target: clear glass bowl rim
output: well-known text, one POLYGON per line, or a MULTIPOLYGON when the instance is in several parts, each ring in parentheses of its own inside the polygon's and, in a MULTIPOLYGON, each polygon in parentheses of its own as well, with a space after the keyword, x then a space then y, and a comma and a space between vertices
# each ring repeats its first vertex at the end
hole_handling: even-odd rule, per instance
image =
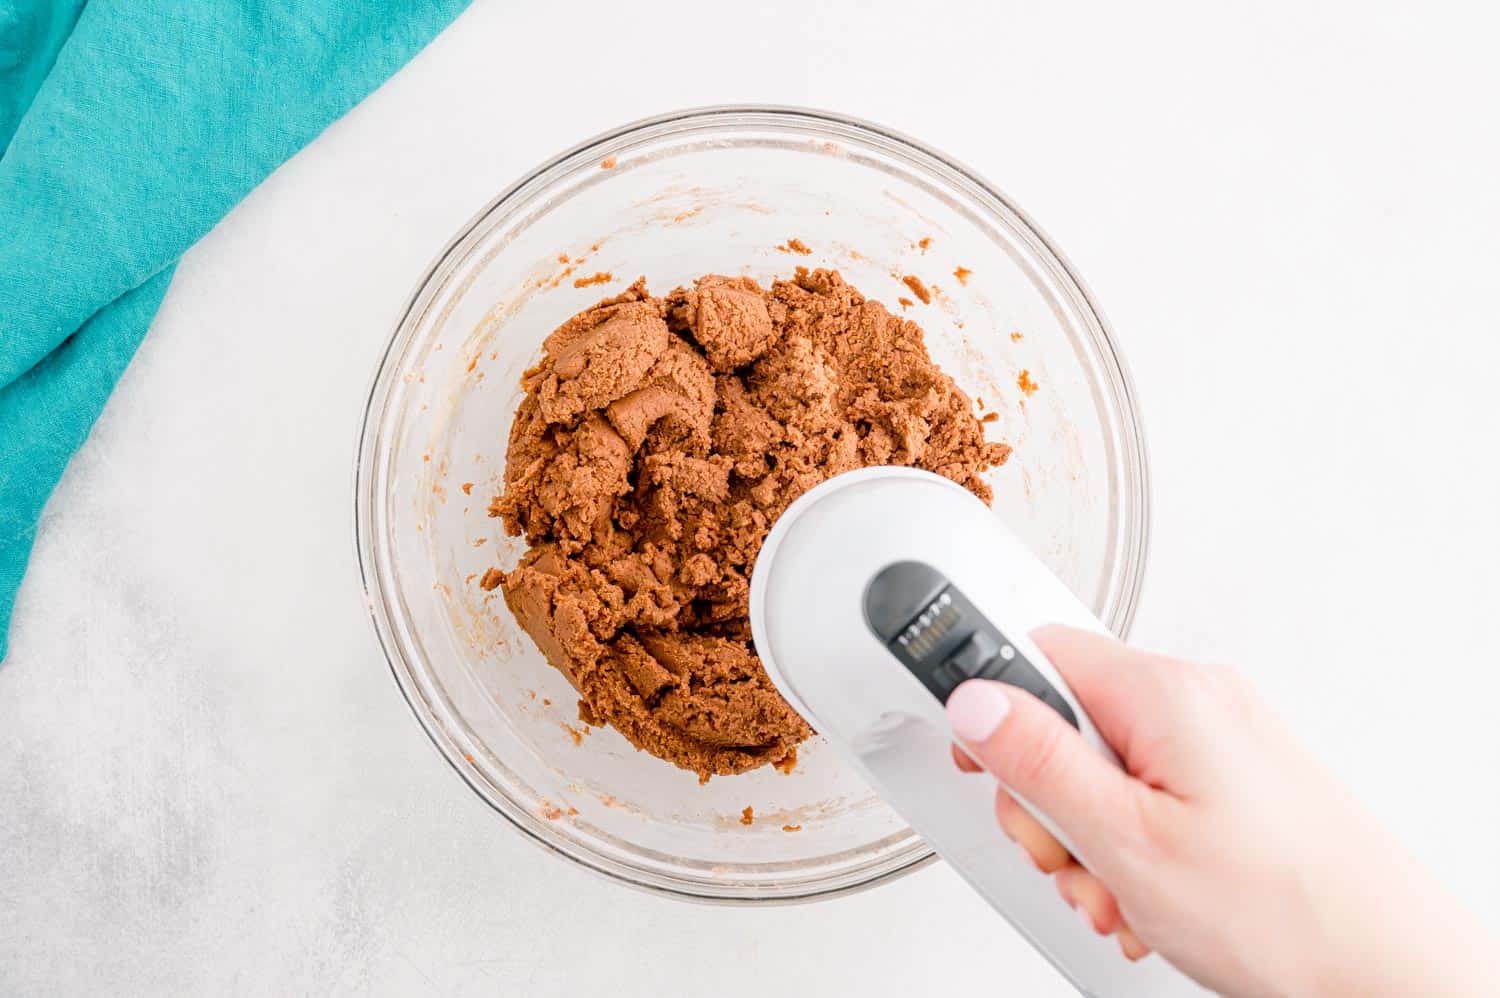
POLYGON ((905 862, 856 881, 838 883, 793 894, 735 896, 706 893, 666 882, 658 875, 634 875, 624 864, 602 862, 540 835, 489 797, 447 744, 396 637, 391 606, 382 585, 374 517, 378 485, 375 476, 380 430, 389 401, 396 363, 405 354, 441 276, 462 257, 472 236, 499 210, 519 210, 582 162, 592 162, 643 141, 687 132, 748 126, 799 127, 822 138, 854 138, 899 155, 909 166, 955 186, 988 212, 993 201, 1009 213, 1072 289, 1091 321, 1087 324, 1116 402, 1125 452, 1120 458, 1126 479, 1121 488, 1135 498, 1132 520, 1123 531, 1119 598, 1106 625, 1121 638, 1128 634, 1142 593, 1150 536, 1149 462, 1141 412, 1134 384, 1106 317, 1073 267, 1029 216, 974 170, 905 134, 853 116, 824 110, 780 105, 719 105, 684 109, 641 119, 601 133, 561 152, 515 181, 474 215, 437 254, 418 281, 378 362, 364 409, 354 462, 354 539, 362 589, 387 665, 410 710, 436 749, 475 794, 533 842, 610 880, 650 893, 703 903, 734 905, 790 904, 821 900, 862 891, 925 867, 938 857, 926 848, 905 862))

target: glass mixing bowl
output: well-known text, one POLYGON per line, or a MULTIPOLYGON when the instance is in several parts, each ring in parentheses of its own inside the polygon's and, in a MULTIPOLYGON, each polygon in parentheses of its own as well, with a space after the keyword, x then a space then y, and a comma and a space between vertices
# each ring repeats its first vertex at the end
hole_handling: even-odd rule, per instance
POLYGON ((862 291, 922 324, 932 356, 996 419, 987 430, 1016 448, 1009 463, 991 473, 995 510, 1115 632, 1126 632, 1137 602, 1147 542, 1147 466, 1141 427, 1128 377, 1106 324, 1078 279, 1033 224, 985 181, 945 157, 886 129, 824 112, 748 106, 687 111, 633 124, 588 141, 536 169, 486 207, 447 246, 427 271, 392 336, 370 395, 357 458, 356 544, 368 603, 393 674, 433 743, 475 792, 529 837, 591 869, 638 887, 705 901, 769 902, 828 897, 910 871, 933 858, 932 851, 816 738, 804 746, 794 773, 765 769, 700 785, 695 776, 635 750, 612 729, 588 729, 578 720, 576 694, 519 629, 499 594, 477 586, 486 568, 513 566, 524 549, 485 509, 501 485, 505 445, 524 370, 538 360, 542 339, 567 317, 644 274, 658 294, 705 273, 749 274, 764 282, 802 266, 834 266, 862 291), (910 274, 931 290, 927 304, 902 280, 910 274))

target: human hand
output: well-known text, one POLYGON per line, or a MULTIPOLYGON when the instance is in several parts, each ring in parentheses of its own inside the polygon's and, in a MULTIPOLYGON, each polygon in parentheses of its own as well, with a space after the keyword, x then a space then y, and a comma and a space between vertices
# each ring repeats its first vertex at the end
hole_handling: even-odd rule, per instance
POLYGON ((969 772, 983 767, 1000 779, 995 811, 1001 828, 1024 848, 1043 872, 1055 875, 1064 900, 1086 913, 1098 933, 1115 933, 1126 958, 1139 959, 1152 948, 1204 985, 1229 995, 1500 995, 1495 941, 1350 796, 1299 743, 1235 672, 1141 652, 1107 637, 1063 627, 1046 627, 1032 635, 1122 761, 1123 772, 1101 756, 1052 710, 1019 688, 983 680, 966 681, 947 700, 949 720, 969 756, 955 749, 955 761, 969 772), (1048 816, 1078 850, 1076 859, 1003 788, 1007 787, 1048 816))

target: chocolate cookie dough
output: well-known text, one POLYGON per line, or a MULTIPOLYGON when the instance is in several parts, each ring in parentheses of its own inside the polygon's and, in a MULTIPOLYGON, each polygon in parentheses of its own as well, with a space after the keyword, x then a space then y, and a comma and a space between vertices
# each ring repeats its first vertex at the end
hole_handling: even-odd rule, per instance
POLYGON ((708 276, 663 298, 649 296, 644 281, 574 317, 545 339, 543 360, 522 378, 525 390, 508 443, 504 490, 488 510, 532 545, 516 569, 499 578, 506 602, 545 655, 576 687, 590 716, 615 727, 636 746, 706 778, 790 761, 811 729, 778 695, 753 650, 748 619, 749 576, 759 548, 778 515, 803 492, 838 473, 877 463, 916 466, 947 476, 987 501, 992 497, 980 473, 1007 460, 1010 447, 986 440, 969 398, 928 358, 921 329, 860 294, 834 271, 799 269, 794 280, 777 280, 768 292, 748 278, 708 276))

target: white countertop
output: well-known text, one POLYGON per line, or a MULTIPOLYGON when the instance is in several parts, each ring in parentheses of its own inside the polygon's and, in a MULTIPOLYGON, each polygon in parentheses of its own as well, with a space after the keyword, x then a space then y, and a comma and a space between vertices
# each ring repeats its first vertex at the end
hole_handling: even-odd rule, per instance
POLYGON ((1099 5, 992 3, 761 2, 743 13, 691 3, 548 5, 481 0, 404 72, 265 183, 184 260, 151 335, 48 508, 0 677, 0 994, 309 993, 576 995, 1068 994, 1062 982, 941 865, 851 899, 772 911, 701 908, 644 896, 599 880, 528 844, 456 779, 414 722, 388 674, 359 594, 350 522, 354 440, 374 361, 418 275, 453 231, 518 174, 579 139, 628 120, 680 106, 746 100, 823 106, 870 118, 920 137, 985 173, 1041 223, 1092 286, 1122 341, 1145 405, 1155 500, 1153 548, 1135 640, 1185 656, 1237 663, 1398 835, 1500 930, 1500 723, 1500 574, 1496 285, 1500 280, 1500 73, 1494 60, 1495 15, 1367 3, 1099 5))

